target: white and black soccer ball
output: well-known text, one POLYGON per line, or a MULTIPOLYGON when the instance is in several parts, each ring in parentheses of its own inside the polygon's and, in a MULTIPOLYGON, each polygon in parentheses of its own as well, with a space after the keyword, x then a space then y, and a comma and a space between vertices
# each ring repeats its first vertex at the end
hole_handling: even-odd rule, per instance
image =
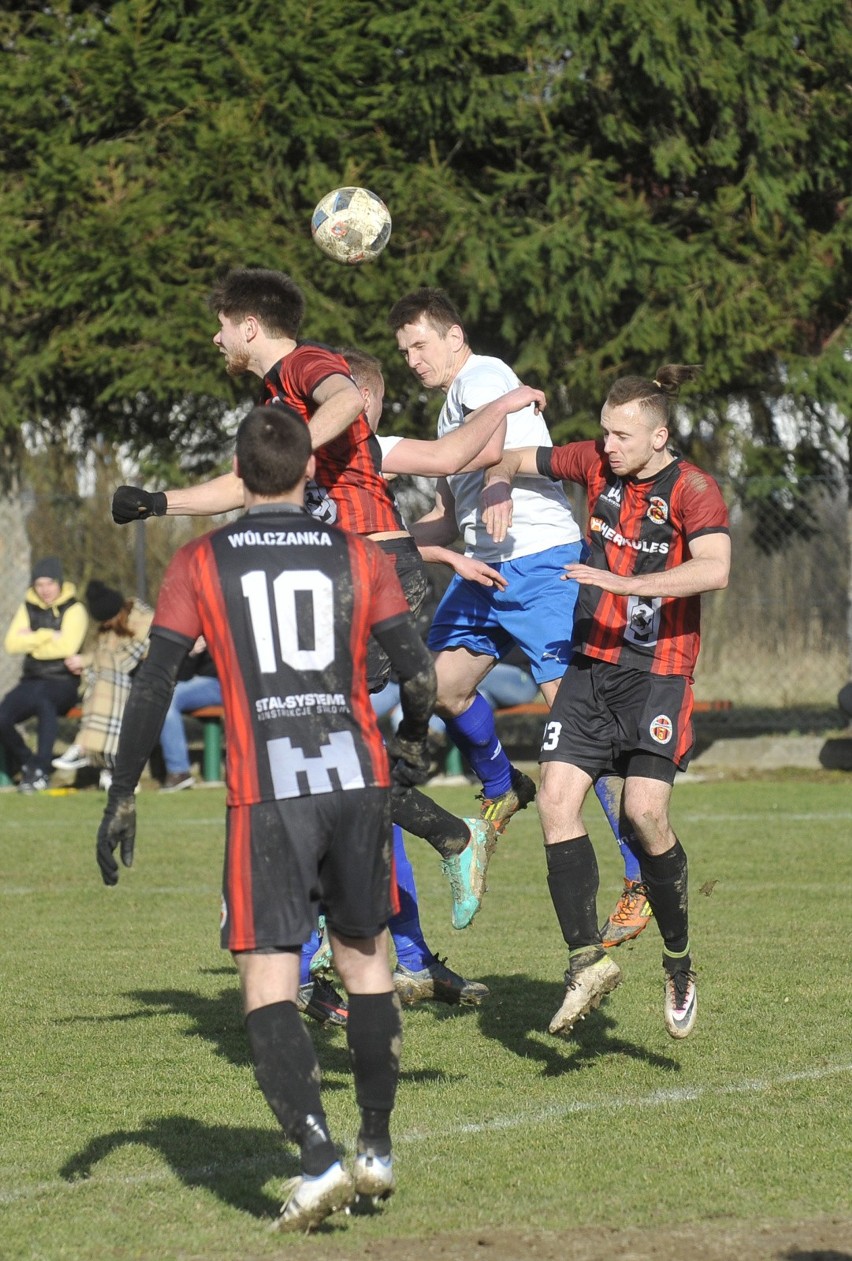
POLYGON ((392 222, 387 206, 374 192, 362 187, 346 187, 332 190, 319 201, 312 215, 311 228, 313 239, 322 251, 337 262, 348 265, 358 264, 375 260, 388 243, 391 234, 392 222))

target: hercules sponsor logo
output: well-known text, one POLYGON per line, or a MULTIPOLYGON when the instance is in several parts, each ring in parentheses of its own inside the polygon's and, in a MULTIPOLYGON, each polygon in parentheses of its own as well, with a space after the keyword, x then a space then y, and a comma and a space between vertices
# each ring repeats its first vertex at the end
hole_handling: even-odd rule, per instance
POLYGON ((647 554, 655 554, 666 555, 669 551, 669 543, 661 541, 649 541, 641 538, 637 539, 628 539, 616 530, 600 517, 592 516, 589 522, 589 528, 591 532, 600 534, 606 542, 618 547, 628 547, 635 551, 647 554))
POLYGON ((668 504, 666 500, 658 496, 651 496, 648 503, 647 515, 650 520, 656 524, 663 524, 668 520, 669 512, 668 504))
POLYGON ((657 743, 663 745, 669 743, 673 735, 673 726, 671 718, 668 715, 660 714, 651 720, 649 727, 651 738, 657 743))

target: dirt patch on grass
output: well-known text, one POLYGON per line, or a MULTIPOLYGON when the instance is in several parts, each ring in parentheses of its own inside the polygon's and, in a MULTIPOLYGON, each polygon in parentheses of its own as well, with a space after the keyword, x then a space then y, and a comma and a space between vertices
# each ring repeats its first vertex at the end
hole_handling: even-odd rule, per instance
MULTIPOLYGON (((350 1254, 365 1261, 489 1261, 852 1261, 852 1218, 822 1217, 814 1219, 789 1222, 700 1222, 658 1232, 646 1229, 586 1227, 558 1232, 542 1231, 482 1231, 471 1234, 440 1234, 421 1240, 405 1239, 366 1243, 350 1254)), ((337 1261, 345 1260, 335 1251, 337 1261)))

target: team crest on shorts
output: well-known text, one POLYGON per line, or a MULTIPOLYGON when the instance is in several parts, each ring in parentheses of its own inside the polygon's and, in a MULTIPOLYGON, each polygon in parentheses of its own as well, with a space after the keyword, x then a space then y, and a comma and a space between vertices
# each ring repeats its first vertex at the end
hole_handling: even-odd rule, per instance
POLYGON ((671 739, 673 734, 673 726, 671 718, 668 715, 660 714, 651 720, 649 727, 650 734, 653 740, 659 744, 663 745, 668 743, 671 739))
POLYGON ((664 524, 668 518, 668 505, 665 499, 658 496, 651 496, 648 503, 647 515, 654 524, 664 524))

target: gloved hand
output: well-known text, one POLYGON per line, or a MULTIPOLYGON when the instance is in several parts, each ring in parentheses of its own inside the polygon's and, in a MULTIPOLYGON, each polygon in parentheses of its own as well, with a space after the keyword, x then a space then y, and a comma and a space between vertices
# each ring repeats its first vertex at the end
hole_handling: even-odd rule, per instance
POLYGON ((165 516, 167 509, 167 501, 165 492, 148 492, 143 489, 130 486, 122 485, 115 491, 112 502, 112 519, 119 524, 126 524, 133 521, 146 519, 151 516, 165 516))
POLYGON ((394 786, 408 788, 423 784, 430 778, 432 759, 426 736, 419 740, 413 740, 406 737, 401 728, 386 741, 391 764, 391 775, 394 786))
POLYGON ((129 868, 133 863, 136 829, 136 809, 135 796, 126 797, 119 797, 115 801, 109 800, 97 834, 96 856, 104 883, 108 886, 114 886, 118 883, 119 871, 114 856, 115 849, 120 846, 121 863, 129 868))

